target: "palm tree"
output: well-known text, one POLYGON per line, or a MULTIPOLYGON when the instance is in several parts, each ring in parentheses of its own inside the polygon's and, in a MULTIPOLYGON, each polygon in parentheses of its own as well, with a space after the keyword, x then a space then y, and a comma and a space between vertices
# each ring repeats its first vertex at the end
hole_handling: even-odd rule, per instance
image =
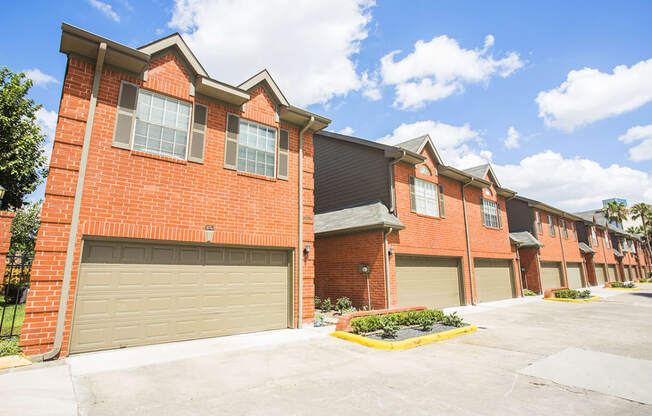
POLYGON ((629 211, 631 215, 631 219, 633 220, 636 218, 640 217, 642 225, 640 234, 643 234, 646 238, 647 248, 652 256, 652 250, 649 243, 650 237, 650 232, 652 232, 650 225, 650 221, 652 218, 652 208, 650 205, 641 202, 633 205, 629 211))
POLYGON ((609 222, 614 222, 620 224, 628 218, 628 211, 626 205, 622 202, 615 201, 611 201, 606 203, 607 204, 602 210, 606 217, 609 222))
POLYGON ((629 227, 625 230, 629 233, 634 234, 645 234, 642 226, 631 226, 633 227, 629 227))

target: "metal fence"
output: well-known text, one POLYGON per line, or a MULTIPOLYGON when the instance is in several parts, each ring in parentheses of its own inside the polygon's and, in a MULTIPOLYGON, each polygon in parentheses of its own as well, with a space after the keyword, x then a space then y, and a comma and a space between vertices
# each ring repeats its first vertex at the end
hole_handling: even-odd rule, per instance
POLYGON ((7 256, 7 262, 4 274, 0 288, 0 339, 2 339, 19 336, 24 317, 24 311, 25 303, 30 284, 30 276, 32 261, 32 257, 21 255, 16 256, 7 256))

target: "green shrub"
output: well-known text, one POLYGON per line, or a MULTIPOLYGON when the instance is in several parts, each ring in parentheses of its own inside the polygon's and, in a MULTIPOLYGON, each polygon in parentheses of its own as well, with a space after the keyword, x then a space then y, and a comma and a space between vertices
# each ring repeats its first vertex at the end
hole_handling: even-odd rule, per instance
POLYGON ((333 308, 330 298, 326 298, 326 299, 322 301, 321 305, 321 309, 325 312, 330 312, 333 308))
POLYGON ((400 327, 390 315, 385 315, 380 318, 380 328, 383 332, 381 336, 384 338, 394 338, 396 335, 400 327))
POLYGON ((355 334, 362 334, 376 331, 381 329, 380 324, 380 315, 368 315, 366 316, 359 317, 351 319, 351 325, 355 334))
POLYGON ((641 280, 640 278, 640 282, 644 283, 648 283, 651 282, 651 279, 646 278, 642 278, 641 280))
POLYGON ((632 282, 625 283, 621 282, 613 282, 611 285, 611 287, 616 288, 634 288, 636 287, 634 283, 632 282))
POLYGON ((579 298, 584 299, 590 298, 591 296, 591 291, 587 289, 579 291, 579 298))
POLYGON ((319 297, 315 296, 314 299, 314 305, 316 309, 319 308, 320 302, 321 304, 321 299, 319 297))
POLYGON ((444 312, 440 310, 435 310, 428 309, 421 311, 417 314, 420 316, 424 316, 427 317, 433 321, 434 323, 441 322, 443 321, 444 317, 444 312))
POLYGON ((417 319, 417 323, 422 331, 430 331, 432 328, 435 322, 431 314, 419 314, 418 318, 417 319))
POLYGON ((314 321, 314 325, 315 327, 319 327, 324 326, 324 318, 323 314, 318 314, 315 314, 314 321))
POLYGON ((443 318, 441 322, 443 325, 456 327, 460 327, 464 326, 464 322, 462 318, 457 315, 455 311, 449 315, 444 315, 443 318))
POLYGON ((561 290, 554 292, 555 299, 556 298, 571 299, 575 299, 578 297, 579 293, 578 291, 570 289, 565 289, 567 290, 561 290))
POLYGON ((352 305, 352 304, 351 300, 347 297, 342 297, 337 299, 336 304, 336 308, 341 314, 345 310, 351 309, 352 305))
POLYGON ((441 310, 424 310, 422 311, 409 311, 393 313, 382 315, 369 315, 351 319, 351 325, 355 334, 362 334, 382 330, 381 320, 390 321, 397 327, 417 325, 422 326, 422 321, 425 320, 433 323, 442 322, 445 316, 441 310))
POLYGON ((13 337, 0 340, 0 357, 4 356, 17 355, 23 353, 18 345, 18 337, 13 337))
POLYGON ((537 295, 536 292, 533 291, 529 289, 524 289, 523 291, 523 295, 526 296, 535 296, 537 295))

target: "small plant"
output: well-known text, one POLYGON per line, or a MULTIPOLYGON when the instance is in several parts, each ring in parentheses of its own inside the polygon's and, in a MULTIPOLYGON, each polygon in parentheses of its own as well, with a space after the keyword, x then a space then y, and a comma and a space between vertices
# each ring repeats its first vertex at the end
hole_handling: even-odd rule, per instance
POLYGON ((320 302, 321 304, 321 299, 319 297, 315 296, 314 299, 314 305, 316 309, 319 308, 320 302))
POLYGON ((350 308, 342 310, 341 313, 342 315, 348 313, 355 312, 358 310, 354 307, 350 307, 350 308))
POLYGON ((570 289, 565 289, 567 290, 559 290, 554 292, 554 294, 555 298, 570 299, 575 299, 578 297, 579 293, 578 291, 570 289))
POLYGON ((524 289, 523 291, 523 295, 526 296, 536 296, 537 294, 533 291, 529 289, 524 289))
POLYGON ((342 311, 352 308, 352 304, 351 300, 347 297, 342 297, 337 299, 336 304, 336 308, 341 314, 345 312, 342 311))
POLYGON ((315 314, 314 322, 314 326, 316 327, 320 327, 324 326, 324 318, 323 314, 318 314, 315 314))
POLYGON ((462 318, 457 315, 455 311, 449 315, 444 315, 444 316, 441 323, 447 326, 460 327, 464 326, 464 322, 462 318))
POLYGON ((591 291, 587 289, 583 290, 582 289, 579 293, 579 298, 586 299, 591 297, 591 291))
POLYGON ((613 282, 610 287, 615 288, 634 288, 636 287, 634 283, 632 282, 625 283, 621 282, 613 282))
POLYGON ((435 322, 432 316, 428 314, 420 314, 417 319, 417 323, 422 331, 428 331, 432 330, 432 328, 435 322))
POLYGON ((321 310, 325 312, 330 312, 333 308, 330 298, 326 298, 326 299, 322 301, 321 306, 321 310))
POLYGON ((383 332, 381 336, 384 338, 395 338, 398 331, 400 327, 391 316, 385 315, 380 318, 380 328, 383 332))
POLYGON ((640 282, 643 283, 650 283, 651 281, 652 280, 647 278, 644 278, 640 279, 640 282))
POLYGON ((362 334, 376 331, 381 329, 380 324, 380 315, 368 315, 361 317, 355 318, 351 320, 351 325, 355 334, 362 334))
POLYGON ((23 353, 18 345, 18 337, 11 337, 9 338, 0 340, 0 357, 4 356, 17 355, 23 353))
POLYGON ((444 318, 444 314, 443 311, 439 310, 434 310, 428 309, 420 312, 419 311, 419 316, 423 316, 427 317, 436 323, 438 322, 442 322, 444 318))

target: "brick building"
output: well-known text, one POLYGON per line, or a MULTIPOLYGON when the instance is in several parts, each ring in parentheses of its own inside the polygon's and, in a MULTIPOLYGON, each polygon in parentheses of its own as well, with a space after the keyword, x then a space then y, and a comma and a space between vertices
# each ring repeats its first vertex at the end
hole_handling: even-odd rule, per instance
POLYGON ((313 208, 313 133, 327 126, 330 120, 290 105, 267 71, 263 71, 235 87, 211 78, 177 33, 135 49, 63 23, 60 51, 68 58, 42 216, 20 344, 24 352, 42 360, 69 353, 299 326, 313 317, 313 208))
POLYGON ((319 132, 315 137, 315 284, 317 297, 334 299, 348 296, 357 307, 367 306, 376 309, 419 305, 439 308, 521 296, 521 287, 515 276, 515 250, 510 244, 505 207, 506 198, 514 197, 515 193, 501 186, 490 166, 485 165, 464 171, 444 165, 430 138, 424 136, 393 146, 329 132, 319 132))

